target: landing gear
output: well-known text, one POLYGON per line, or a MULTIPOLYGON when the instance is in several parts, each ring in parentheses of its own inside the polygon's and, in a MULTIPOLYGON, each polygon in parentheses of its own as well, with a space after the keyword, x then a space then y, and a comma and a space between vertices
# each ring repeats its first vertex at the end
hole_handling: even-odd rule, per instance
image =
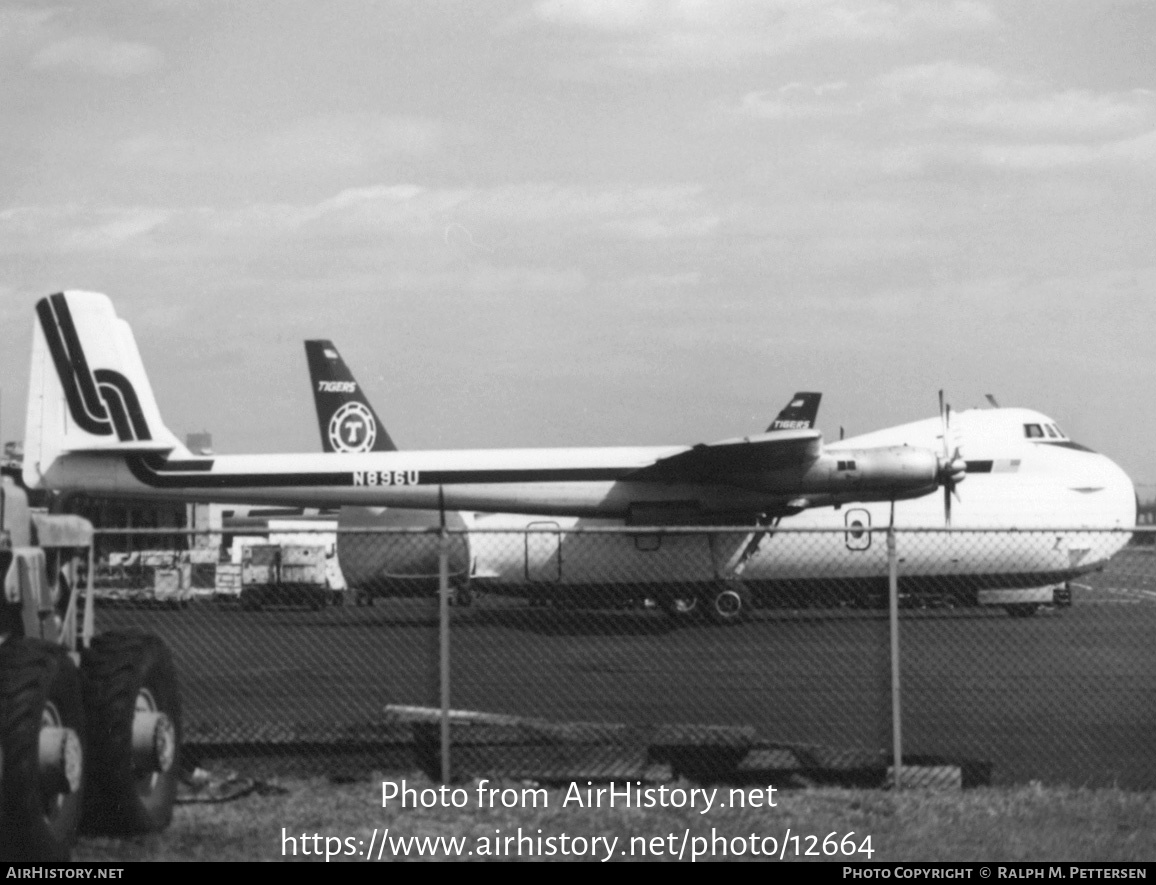
POLYGON ((727 581, 716 584, 706 591, 705 603, 708 616, 715 624, 728 625, 741 623, 748 617, 752 607, 750 592, 740 581, 727 581))
POLYGON ((107 834, 124 835, 156 832, 168 825, 172 816, 178 782, 181 723, 180 701, 175 669, 168 649, 156 636, 133 632, 115 632, 98 635, 81 657, 85 708, 91 731, 91 786, 85 806, 85 830, 107 834))
POLYGON ((85 795, 86 733, 79 673, 64 648, 37 640, 9 638, 0 647, 0 739, 3 755, 3 818, 0 824, 0 856, 12 860, 67 861, 79 827, 85 795))
POLYGON ((665 589, 656 597, 656 601, 661 610, 675 620, 686 621, 694 618, 700 612, 700 601, 698 596, 692 588, 679 589, 665 589))

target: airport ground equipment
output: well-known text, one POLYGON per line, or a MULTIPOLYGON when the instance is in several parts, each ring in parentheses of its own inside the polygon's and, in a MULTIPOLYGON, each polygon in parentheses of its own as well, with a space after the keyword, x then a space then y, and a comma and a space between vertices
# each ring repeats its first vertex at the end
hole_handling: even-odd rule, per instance
POLYGON ((4 580, 0 613, 0 857, 9 860, 66 861, 79 830, 121 835, 159 831, 170 823, 177 787, 181 725, 179 689, 171 653, 157 637, 136 631, 95 633, 93 527, 78 516, 42 514, 30 509, 24 491, 6 476, 0 480, 0 575, 4 580))
POLYGON ((251 544, 244 547, 241 566, 240 606, 247 610, 259 610, 266 605, 284 605, 303 604, 314 610, 322 609, 329 602, 329 588, 327 576, 326 547, 316 545, 287 544, 251 544))

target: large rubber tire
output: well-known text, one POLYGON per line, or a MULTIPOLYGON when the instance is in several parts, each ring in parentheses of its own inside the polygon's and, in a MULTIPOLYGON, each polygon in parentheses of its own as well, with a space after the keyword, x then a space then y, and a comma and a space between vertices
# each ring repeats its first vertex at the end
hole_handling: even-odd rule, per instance
POLYGON ((181 706, 176 671, 169 650, 157 636, 135 631, 103 633, 94 639, 90 648, 82 654, 81 670, 85 707, 90 729, 90 786, 83 824, 85 831, 113 835, 130 835, 161 831, 171 822, 180 772, 181 706), (141 768, 134 758, 133 735, 135 718, 163 712, 171 728, 156 741, 161 745, 155 754, 164 761, 141 768))
POLYGON ((80 824, 86 787, 86 731, 80 678, 74 663, 63 648, 39 640, 11 638, 0 645, 0 738, 3 755, 3 814, 0 823, 0 856, 7 860, 34 861, 67 861, 80 824), (60 754, 68 763, 53 777, 41 768, 41 731, 50 727, 69 729, 68 750, 60 754))
POLYGON ((716 624, 725 625, 737 624, 746 620, 751 610, 751 598, 749 590, 739 581, 726 581, 718 584, 707 591, 706 605, 709 618, 716 624))

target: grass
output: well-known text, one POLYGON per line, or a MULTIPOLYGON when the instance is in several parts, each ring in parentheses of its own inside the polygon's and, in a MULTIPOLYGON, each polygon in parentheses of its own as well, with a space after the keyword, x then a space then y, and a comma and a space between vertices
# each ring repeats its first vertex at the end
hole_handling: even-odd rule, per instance
MULTIPOLYGON (((787 860, 804 851, 811 845, 820 855, 800 859, 911 861, 1150 861, 1156 859, 1156 794, 1117 790, 1028 787, 956 791, 913 790, 892 792, 822 788, 775 791, 776 808, 721 808, 729 789, 721 786, 712 811, 665 808, 593 808, 563 807, 566 789, 549 789, 537 808, 478 808, 475 783, 462 785, 469 804, 462 809, 382 807, 382 780, 401 781, 392 774, 365 781, 338 784, 322 778, 268 781, 248 795, 230 802, 179 804, 172 825, 164 834, 129 840, 82 837, 73 855, 77 861, 243 861, 292 859, 282 857, 282 836, 321 835, 311 842, 309 860, 323 860, 328 835, 331 852, 366 851, 371 839, 380 847, 384 827, 393 836, 465 837, 465 851, 493 848, 495 836, 552 836, 559 851, 562 837, 594 837, 614 838, 614 860, 627 860, 645 846, 648 859, 671 859, 685 838, 684 860, 696 848, 706 851, 713 837, 740 838, 750 860, 750 836, 775 838, 778 848, 789 828, 787 860), (829 833, 837 840, 852 832, 855 849, 869 836, 872 855, 822 857, 822 842, 829 833)), ((407 787, 437 788, 420 774, 406 777, 407 787)), ((596 850, 587 842, 585 859, 605 857, 606 845, 600 840, 596 850)), ((385 848, 381 859, 405 860, 385 848)), ((526 783, 488 784, 522 790, 526 783)), ((691 789, 686 782, 666 785, 691 789)), ((333 860, 365 859, 340 855, 333 860)), ((443 849, 434 859, 448 859, 443 849)), ((722 843, 715 840, 716 860, 722 843)))

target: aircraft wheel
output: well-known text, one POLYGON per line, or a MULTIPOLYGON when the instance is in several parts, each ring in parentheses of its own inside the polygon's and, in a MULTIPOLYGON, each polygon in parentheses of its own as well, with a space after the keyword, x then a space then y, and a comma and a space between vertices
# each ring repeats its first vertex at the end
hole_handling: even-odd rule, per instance
POLYGON ((665 590, 659 594, 656 601, 664 613, 677 620, 688 620, 697 616, 700 610, 700 601, 697 594, 693 590, 687 589, 665 590))
POLYGON ((37 640, 10 638, 0 646, 0 739, 3 756, 3 818, 0 824, 0 856, 10 860, 37 861, 68 861, 81 819, 86 785, 86 730, 80 678, 73 661, 62 647, 37 640))
POLYGON ((1038 609, 1038 604, 1032 603, 1022 603, 1020 604, 1013 604, 1005 606, 1005 609, 1011 617, 1022 618, 1031 617, 1035 615, 1038 609))
POLYGON ((175 667, 170 652, 158 637, 140 632, 112 632, 96 636, 90 648, 81 654, 85 705, 92 736, 90 775, 92 787, 86 804, 84 824, 87 831, 119 835, 147 833, 163 830, 171 821, 178 783, 181 728, 181 706, 175 667))
POLYGON ((710 592, 707 600, 707 611, 710 618, 715 624, 726 625, 737 624, 746 619, 751 609, 750 591, 741 582, 733 581, 716 585, 710 592))

